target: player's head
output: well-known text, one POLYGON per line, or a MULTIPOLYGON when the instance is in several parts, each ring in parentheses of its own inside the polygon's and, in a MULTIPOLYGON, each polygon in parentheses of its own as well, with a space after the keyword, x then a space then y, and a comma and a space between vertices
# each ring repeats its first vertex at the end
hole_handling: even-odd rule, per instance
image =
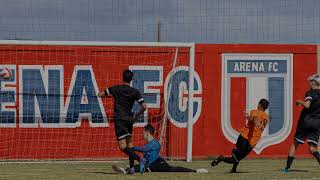
POLYGON ((269 105, 269 101, 265 99, 260 99, 259 103, 258 104, 258 109, 265 111, 267 108, 268 110, 269 105))
POLYGON ((149 136, 153 137, 155 133, 155 129, 154 128, 151 124, 146 124, 148 125, 144 126, 143 134, 143 138, 144 140, 148 140, 148 137, 151 137, 149 136))
POLYGON ((315 89, 319 88, 320 82, 320 76, 317 74, 315 74, 310 76, 309 75, 308 80, 310 88, 315 89))
POLYGON ((133 76, 133 72, 127 69, 128 70, 124 70, 123 73, 123 80, 124 82, 129 83, 132 81, 133 76))

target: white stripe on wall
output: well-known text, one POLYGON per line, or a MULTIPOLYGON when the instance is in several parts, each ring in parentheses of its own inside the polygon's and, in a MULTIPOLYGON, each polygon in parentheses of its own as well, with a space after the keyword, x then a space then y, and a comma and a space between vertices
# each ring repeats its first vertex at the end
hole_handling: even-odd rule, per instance
MULTIPOLYGON (((266 77, 248 77, 246 82, 247 86, 246 93, 247 100, 245 101, 247 102, 246 105, 247 110, 246 111, 248 112, 253 109, 257 109, 257 106, 260 99, 264 98, 268 98, 268 78, 266 77)), ((264 136, 266 134, 268 134, 268 126, 267 126, 264 131, 262 136, 264 136)))

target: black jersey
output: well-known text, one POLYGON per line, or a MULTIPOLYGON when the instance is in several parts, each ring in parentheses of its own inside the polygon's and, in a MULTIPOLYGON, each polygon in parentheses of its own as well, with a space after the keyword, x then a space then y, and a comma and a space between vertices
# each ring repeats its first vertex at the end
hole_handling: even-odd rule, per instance
POLYGON ((138 90, 128 85, 118 85, 107 88, 104 93, 107 95, 112 95, 114 98, 114 107, 115 119, 124 120, 132 120, 133 116, 132 108, 134 104, 135 100, 136 101, 141 104, 145 101, 144 100, 138 90))
POLYGON ((312 90, 314 89, 310 89, 310 90, 306 92, 305 97, 305 101, 310 101, 310 107, 308 108, 304 108, 306 112, 307 113, 311 115, 312 116, 317 115, 318 117, 320 110, 320 90, 318 89, 312 90))
POLYGON ((298 129, 304 129, 308 131, 311 129, 309 128, 316 128, 320 122, 320 90, 318 89, 313 90, 311 89, 305 93, 305 101, 310 101, 310 107, 308 108, 303 108, 302 113, 301 111, 300 117, 298 123, 298 129))

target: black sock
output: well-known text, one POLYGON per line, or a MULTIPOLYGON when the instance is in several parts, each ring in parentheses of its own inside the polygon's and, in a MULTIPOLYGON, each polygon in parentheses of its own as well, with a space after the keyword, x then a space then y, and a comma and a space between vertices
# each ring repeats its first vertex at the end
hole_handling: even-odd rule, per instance
POLYGON ((128 147, 124 149, 124 151, 129 157, 130 168, 133 167, 134 167, 134 160, 140 161, 140 156, 135 153, 132 148, 128 148, 128 147))
POLYGON ((129 162, 130 168, 133 167, 134 167, 134 160, 130 155, 129 158, 129 162))
POLYGON ((236 170, 239 163, 240 162, 236 162, 235 164, 234 162, 231 172, 233 172, 234 173, 238 171, 236 170))
POLYGON ((294 159, 294 157, 290 156, 288 156, 287 161, 286 169, 290 169, 291 166, 294 159))
POLYGON ((234 164, 238 162, 232 157, 224 157, 222 160, 222 161, 230 164, 234 164))
POLYGON ((313 155, 317 160, 320 166, 320 153, 317 151, 316 150, 313 154, 313 155))

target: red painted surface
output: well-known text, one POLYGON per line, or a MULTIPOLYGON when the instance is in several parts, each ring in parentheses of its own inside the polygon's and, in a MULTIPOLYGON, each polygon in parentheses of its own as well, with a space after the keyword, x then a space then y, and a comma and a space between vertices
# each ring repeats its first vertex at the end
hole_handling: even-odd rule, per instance
MULTIPOLYGON (((199 120, 194 124, 193 147, 193 154, 195 158, 199 157, 216 156, 220 154, 229 154, 234 146, 223 135, 221 127, 221 97, 222 67, 221 53, 282 53, 293 54, 293 102, 297 99, 302 99, 308 87, 306 80, 310 74, 316 73, 317 62, 316 45, 221 45, 199 44, 196 47, 196 64, 195 69, 201 78, 202 86, 202 110, 199 120)), ((96 77, 99 90, 103 90, 104 88, 121 82, 121 71, 131 65, 144 65, 163 66, 164 70, 163 82, 172 68, 171 60, 175 48, 162 48, 155 51, 151 48, 92 47, 40 46, 7 46, 1 45, 0 50, 0 64, 12 64, 23 65, 27 64, 54 65, 64 65, 64 86, 66 94, 69 87, 74 65, 92 65, 96 77), (106 78, 105 70, 109 70, 106 78)), ((114 134, 113 121, 113 99, 103 99, 104 105, 109 120, 110 127, 102 128, 91 128, 86 120, 80 128, 19 128, 0 128, 0 159, 95 159, 123 157, 123 153, 119 152, 114 134)), ((168 121, 168 130, 162 152, 164 156, 177 157, 186 157, 186 129, 178 128, 168 121)), ((264 157, 286 157, 288 149, 292 142, 297 122, 301 109, 292 104, 293 125, 291 133, 288 138, 281 143, 267 147, 259 156, 264 157)), ((245 109, 245 98, 233 96, 235 102, 230 109, 232 118, 243 117, 242 109, 245 109)), ((160 126, 162 109, 150 109, 149 114, 151 122, 156 126, 160 126)), ((235 84, 239 87, 231 87, 231 91, 237 91, 241 94, 246 91, 245 80, 237 77, 235 84)), ((186 49, 179 51, 178 65, 186 65, 188 61, 188 54, 186 49)), ((135 128, 135 144, 141 145, 140 128, 135 128)), ((298 156, 309 157, 306 145, 297 151, 298 156)), ((233 128, 237 130, 245 124, 239 118, 239 123, 232 123, 233 128)), ((258 157, 253 151, 249 157, 258 157)), ((163 86, 159 87, 163 98, 163 86)), ((17 108, 19 103, 17 98, 17 108)))

